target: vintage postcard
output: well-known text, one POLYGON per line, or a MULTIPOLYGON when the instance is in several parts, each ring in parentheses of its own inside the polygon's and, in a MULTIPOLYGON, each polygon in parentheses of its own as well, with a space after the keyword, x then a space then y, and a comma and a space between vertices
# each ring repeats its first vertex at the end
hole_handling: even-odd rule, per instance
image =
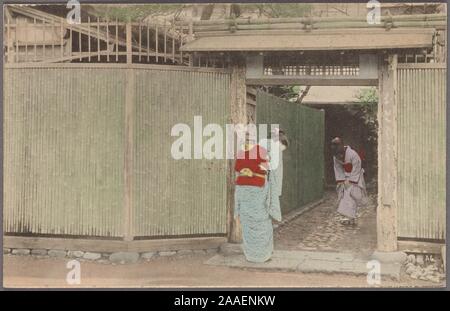
MULTIPOLYGON (((447 4, 443 2, 385 2, 373 0, 363 2, 245 3, 100 3, 72 0, 49 4, 28 2, 3 4, 3 288, 331 288, 446 288, 446 178, 447 4)), ((246 305, 271 303, 270 296, 222 297, 223 303, 246 305)), ((174 305, 210 306, 211 302, 180 296, 174 305)))

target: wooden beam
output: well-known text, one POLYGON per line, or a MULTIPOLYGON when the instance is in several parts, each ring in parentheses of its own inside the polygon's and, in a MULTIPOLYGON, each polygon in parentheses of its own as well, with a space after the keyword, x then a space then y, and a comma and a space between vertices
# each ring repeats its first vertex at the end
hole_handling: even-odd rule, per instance
POLYGON ((224 237, 205 237, 183 238, 160 239, 125 241, 121 240, 93 239, 60 238, 42 237, 32 237, 4 236, 3 247, 8 248, 43 249, 74 250, 97 252, 117 252, 122 251, 139 252, 162 251, 169 251, 187 249, 203 249, 216 248, 228 240, 224 237))
POLYGON ((127 23, 126 26, 126 42, 127 60, 127 64, 131 64, 132 62, 132 28, 130 23, 127 23))
POLYGON ((390 252, 397 251, 397 152, 396 148, 397 144, 397 72, 397 54, 389 55, 387 60, 380 59, 379 76, 379 90, 378 119, 379 126, 378 133, 378 197, 377 220, 377 247, 378 251, 390 252))
POLYGON ((400 251, 414 253, 440 254, 441 254, 442 248, 445 244, 443 243, 422 242, 420 241, 402 241, 400 240, 397 242, 398 246, 398 250, 400 251))
POLYGON ((126 69, 127 78, 126 82, 125 105, 125 118, 124 122, 125 134, 124 167, 123 175, 124 177, 124 221, 123 225, 124 239, 126 241, 131 241, 133 238, 133 195, 132 197, 133 191, 133 151, 133 118, 135 90, 135 71, 131 68, 126 69))
POLYGON ((16 63, 14 64, 5 64, 3 68, 8 69, 36 68, 104 68, 125 69, 129 68, 136 69, 159 70, 178 71, 216 73, 230 74, 232 72, 230 70, 222 68, 208 68, 196 67, 178 66, 168 65, 146 64, 138 64, 112 63, 16 63))
POLYGON ((278 77, 272 76, 261 78, 250 78, 246 79, 247 85, 298 85, 321 86, 378 86, 378 79, 368 79, 354 78, 342 76, 343 77, 310 77, 280 76, 278 77))
MULTIPOLYGON (((235 59, 231 66, 231 124, 247 124, 246 103, 246 86, 245 75, 246 71, 244 62, 241 62, 235 59)), ((227 181, 227 229, 229 242, 234 243, 240 243, 242 240, 242 233, 239 220, 234 218, 234 199, 235 183, 234 160, 228 160, 227 181)))

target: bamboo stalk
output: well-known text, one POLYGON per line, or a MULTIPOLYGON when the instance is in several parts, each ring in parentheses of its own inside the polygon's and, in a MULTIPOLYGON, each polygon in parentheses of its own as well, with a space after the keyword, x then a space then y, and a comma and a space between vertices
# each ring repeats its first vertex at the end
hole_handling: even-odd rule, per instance
POLYGON ((146 25, 147 29, 147 62, 151 61, 149 59, 150 41, 150 27, 148 21, 146 25))
POLYGON ((61 45, 60 49, 61 47, 61 53, 60 51, 61 57, 64 57, 64 30, 63 32, 64 27, 62 21, 60 25, 61 37, 61 45))
POLYGON ((155 45, 156 57, 156 61, 157 63, 159 59, 158 56, 158 41, 159 37, 158 32, 158 25, 155 25, 155 45))
MULTIPOLYGON (((106 28, 107 38, 106 42, 107 50, 109 50, 109 17, 107 17, 106 24, 106 28)), ((107 56, 107 62, 111 61, 110 60, 110 53, 108 53, 107 56)))
POLYGON ((141 21, 139 21, 139 63, 141 60, 142 44, 142 32, 141 21))
POLYGON ((164 62, 166 62, 167 56, 167 33, 166 20, 164 20, 164 62))
POLYGON ((116 55, 116 62, 118 62, 118 51, 119 47, 118 32, 118 20, 116 17, 116 26, 115 24, 116 28, 115 39, 116 43, 115 41, 116 55))
MULTIPOLYGON (((385 29, 385 24, 383 23, 370 25, 366 22, 358 22, 353 21, 351 22, 337 22, 317 23, 313 25, 313 29, 331 29, 354 28, 372 28, 385 29)), ((297 23, 291 23, 289 24, 260 24, 242 25, 238 25, 238 30, 268 30, 272 29, 281 30, 295 29, 300 30, 305 29, 305 24, 297 23)), ((448 24, 444 21, 400 21, 398 22, 393 22, 393 28, 404 27, 432 28, 435 27, 444 27, 448 24)), ((195 32, 229 32, 229 27, 222 25, 220 26, 210 26, 196 27, 195 32)))
POLYGON ((16 29, 15 34, 14 38, 15 36, 15 62, 19 62, 20 61, 19 58, 18 41, 18 32, 17 21, 17 17, 15 20, 16 29))
POLYGON ((88 56, 89 54, 88 59, 90 63, 91 60, 91 31, 90 18, 88 15, 88 56))
MULTIPOLYGON (((35 38, 34 45, 34 61, 37 61, 37 47, 36 40, 35 38)), ((37 21, 36 23, 36 19, 35 17, 33 21, 34 27, 36 27, 37 21)))
POLYGON ((25 62, 28 62, 28 21, 26 21, 25 26, 25 42, 26 40, 25 49, 25 62))
MULTIPOLYGON (((45 36, 46 30, 46 29, 47 28, 43 27, 43 45, 42 44, 43 52, 43 60, 45 60, 46 54, 46 49, 45 40, 46 34, 45 36)), ((43 21, 43 26, 44 26, 45 25, 45 21, 43 21)))
MULTIPOLYGON (((79 48, 79 55, 83 54, 82 53, 82 43, 81 36, 82 36, 81 32, 78 32, 79 48)), ((79 61, 83 60, 82 59, 80 55, 79 61)))
POLYGON ((69 37, 70 47, 70 51, 69 55, 72 55, 72 45, 73 35, 73 31, 71 27, 69 29, 69 37))
POLYGON ((97 60, 100 61, 100 41, 99 36, 100 38, 100 32, 99 17, 97 17, 97 60))
MULTIPOLYGON (((55 46, 53 38, 52 41, 52 57, 55 57, 55 46)), ((55 21, 53 21, 52 31, 55 32, 56 28, 55 21)))
POLYGON ((11 33, 10 18, 9 15, 6 19, 7 38, 7 62, 10 63, 14 61, 11 58, 12 50, 11 33))
POLYGON ((172 38, 172 63, 175 63, 175 40, 176 39, 172 38))
MULTIPOLYGON (((355 17, 302 17, 280 18, 238 18, 235 20, 238 25, 251 24, 266 24, 289 23, 300 23, 311 22, 315 23, 320 22, 343 22, 356 21, 367 22, 365 16, 357 16, 355 17)), ((392 18, 393 21, 419 21, 442 20, 446 20, 446 14, 418 14, 414 15, 407 15, 385 16, 381 16, 381 21, 383 22, 392 18)), ((229 25, 232 19, 218 19, 216 20, 205 20, 193 21, 193 26, 227 25, 229 25)), ((177 21, 175 25, 189 26, 190 21, 186 20, 187 21, 177 21)))

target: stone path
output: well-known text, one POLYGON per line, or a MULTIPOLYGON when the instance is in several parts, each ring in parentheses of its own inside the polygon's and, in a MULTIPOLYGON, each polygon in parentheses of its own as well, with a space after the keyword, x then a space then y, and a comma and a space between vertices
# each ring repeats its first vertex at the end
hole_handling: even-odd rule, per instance
MULTIPOLYGON (((270 261, 263 263, 252 263, 247 261, 243 254, 235 254, 229 255, 223 254, 219 254, 206 261, 205 265, 226 266, 236 268, 251 269, 269 271, 302 272, 305 273, 337 273, 357 275, 367 275, 373 267, 368 263, 370 259, 357 258, 352 253, 332 252, 304 251, 291 251, 275 250, 270 261)), ((398 281, 400 277, 401 265, 394 263, 381 263, 380 269, 381 277, 388 277, 398 281)))
MULTIPOLYGON (((205 264, 239 268, 297 272, 342 273, 358 275, 367 275, 370 269, 367 265, 376 246, 376 196, 371 194, 369 206, 360 210, 358 223, 356 227, 341 225, 340 217, 336 212, 336 193, 331 191, 326 193, 322 202, 316 206, 275 229, 274 234, 275 251, 270 261, 258 264, 247 262, 243 256, 241 246, 229 244, 221 248, 221 253, 208 260, 205 264)), ((401 265, 392 263, 381 263, 381 275, 388 276, 394 279, 398 279, 400 275, 401 265)))
POLYGON ((367 257, 373 252, 376 247, 376 195, 370 195, 370 204, 365 208, 360 210, 358 223, 356 227, 342 225, 339 220, 339 216, 336 212, 336 196, 335 192, 327 192, 322 203, 275 230, 274 237, 275 249, 283 250, 326 251, 348 252, 358 254, 363 257, 367 257))

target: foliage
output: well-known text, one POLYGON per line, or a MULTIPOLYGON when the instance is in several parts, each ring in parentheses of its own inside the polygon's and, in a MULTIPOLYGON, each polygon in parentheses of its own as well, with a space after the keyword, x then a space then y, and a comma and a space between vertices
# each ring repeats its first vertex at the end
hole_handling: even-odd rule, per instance
POLYGON ((364 89, 359 92, 356 96, 358 100, 358 105, 348 108, 352 110, 358 109, 358 114, 359 116, 367 127, 369 131, 369 135, 368 139, 375 141, 377 140, 378 124, 377 120, 378 102, 378 96, 376 88, 374 87, 368 89, 364 89))
POLYGON ((290 101, 296 101, 299 96, 300 90, 300 86, 273 86, 267 88, 266 91, 271 94, 280 98, 290 101))
POLYGON ((282 17, 302 17, 310 15, 312 8, 312 4, 308 3, 263 3, 259 4, 257 3, 255 4, 240 4, 240 6, 243 10, 247 10, 258 11, 260 16, 266 16, 275 18, 282 17))
POLYGON ((144 5, 114 5, 102 6, 97 9, 97 15, 102 18, 108 18, 111 20, 115 20, 116 18, 120 21, 124 22, 131 21, 138 21, 143 19, 149 16, 160 16, 173 14, 179 12, 184 8, 184 4, 146 4, 144 5))

